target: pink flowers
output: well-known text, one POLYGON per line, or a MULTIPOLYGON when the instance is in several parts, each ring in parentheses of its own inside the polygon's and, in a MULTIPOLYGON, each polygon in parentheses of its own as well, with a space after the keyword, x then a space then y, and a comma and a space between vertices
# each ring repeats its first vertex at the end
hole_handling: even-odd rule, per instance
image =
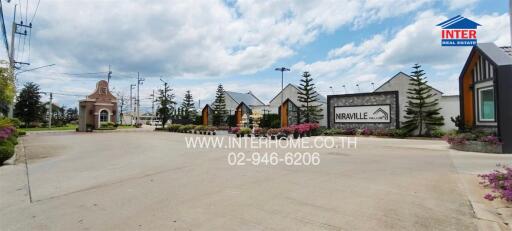
POLYGON ((0 141, 2 141, 6 139, 12 135, 17 130, 12 126, 8 126, 6 127, 0 128, 0 141))
POLYGON ((502 199, 508 202, 512 202, 512 168, 507 166, 503 166, 504 171, 496 170, 488 174, 477 175, 484 180, 480 184, 491 188, 492 192, 485 195, 484 198, 492 202, 495 199, 502 199))
POLYGON ((317 123, 304 123, 302 124, 292 125, 287 128, 290 128, 286 131, 290 132, 286 134, 289 134, 296 133, 300 134, 304 134, 312 131, 319 128, 321 126, 317 123))
POLYGON ((488 135, 490 136, 485 136, 480 138, 479 141, 489 143, 487 144, 498 145, 503 143, 499 140, 499 138, 493 135, 488 135))

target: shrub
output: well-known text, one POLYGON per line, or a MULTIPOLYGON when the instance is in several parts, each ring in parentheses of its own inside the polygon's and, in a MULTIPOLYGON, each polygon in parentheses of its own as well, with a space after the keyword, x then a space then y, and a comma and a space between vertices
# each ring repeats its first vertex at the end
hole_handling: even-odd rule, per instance
POLYGON ((377 129, 373 131, 373 135, 376 136, 392 136, 392 131, 388 130, 390 129, 379 128, 381 129, 377 129))
POLYGON ((356 134, 358 135, 369 136, 373 134, 372 130, 368 128, 365 128, 357 130, 356 134))
POLYGON ((26 132, 24 131, 20 131, 22 130, 18 131, 17 130, 18 136, 25 136, 26 134, 26 132))
POLYGON ((503 166, 503 171, 495 170, 489 174, 485 174, 477 175, 483 180, 479 183, 483 185, 483 186, 491 188, 492 192, 485 195, 484 198, 492 202, 495 199, 502 199, 508 202, 512 202, 512 168, 507 166, 503 166))
POLYGON ((279 131, 279 133, 286 135, 289 135, 294 133, 295 132, 295 128, 289 127, 283 127, 285 128, 280 128, 279 131))
POLYGON ((248 128, 243 127, 245 128, 240 128, 240 129, 239 133, 242 134, 251 134, 251 130, 252 129, 248 128))
POLYGON ((262 134, 262 130, 263 132, 262 128, 261 128, 257 127, 259 128, 254 128, 254 134, 255 134, 259 135, 262 134))
POLYGON ((169 127, 168 128, 170 132, 178 132, 183 125, 179 124, 172 124, 167 126, 169 127))
POLYGON ((342 132, 343 135, 356 135, 357 131, 355 128, 346 128, 348 129, 343 129, 342 132))
POLYGON ((409 134, 407 130, 403 129, 391 129, 390 131, 392 136, 398 138, 404 138, 408 136, 409 134))
POLYGON ((342 135, 342 130, 337 128, 330 128, 332 129, 328 129, 324 130, 322 134, 326 136, 342 135))
POLYGON ((275 136, 275 135, 279 134, 280 130, 281 129, 274 128, 269 129, 267 131, 267 135, 271 136, 275 136))
POLYGON ((232 127, 230 131, 231 133, 235 134, 239 134, 240 130, 240 127, 232 127))
POLYGON ((502 144, 502 143, 499 138, 493 135, 488 135, 490 136, 485 136, 480 138, 479 140, 480 142, 484 142, 488 144, 494 145, 498 145, 502 144))
POLYGON ((8 142, 12 143, 13 145, 17 145, 18 143, 16 136, 12 135, 10 136, 5 140, 8 142))
POLYGON ((434 137, 439 138, 445 136, 445 132, 439 129, 435 129, 430 132, 431 137, 434 137))
POLYGON ((14 146, 15 145, 11 143, 6 141, 2 141, 4 142, 0 142, 0 165, 4 164, 2 163, 9 159, 13 156, 15 151, 14 146))

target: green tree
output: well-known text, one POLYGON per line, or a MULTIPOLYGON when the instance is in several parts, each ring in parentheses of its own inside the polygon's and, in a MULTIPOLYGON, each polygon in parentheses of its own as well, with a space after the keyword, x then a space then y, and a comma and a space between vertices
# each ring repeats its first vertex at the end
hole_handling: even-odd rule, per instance
POLYGON ((317 122, 323 117, 322 110, 320 107, 321 105, 318 98, 319 96, 315 89, 315 84, 311 81, 314 81, 309 72, 304 72, 302 76, 301 83, 299 84, 298 101, 302 103, 300 107, 301 109, 301 116, 304 122, 308 123, 311 122, 317 122))
POLYGON ((14 79, 12 74, 9 70, 8 68, 0 68, 0 114, 7 114, 8 109, 8 105, 12 103, 15 96, 14 79))
POLYGON ((171 114, 175 109, 176 102, 174 100, 175 96, 172 92, 173 90, 169 87, 167 83, 164 83, 164 87, 163 89, 159 89, 159 95, 157 99, 157 102, 159 102, 159 106, 156 112, 157 117, 159 118, 162 123, 162 127, 165 127, 165 125, 170 118, 171 118, 171 114))
POLYGON ((182 118, 186 120, 188 124, 189 123, 192 123, 195 119, 196 113, 195 106, 192 94, 191 94, 190 90, 187 90, 186 92, 181 106, 182 118))
POLYGON ((18 118, 25 123, 25 126, 28 127, 31 122, 40 121, 42 120, 42 114, 43 108, 40 99, 41 99, 39 86, 36 84, 31 82, 27 82, 24 86, 17 98, 17 102, 14 109, 14 116, 18 118))
POLYGON ((406 132, 410 134, 418 129, 418 135, 421 136, 425 135, 424 130, 428 136, 431 131, 444 124, 443 119, 439 112, 441 109, 438 105, 438 99, 435 99, 435 94, 431 92, 432 88, 427 85, 425 74, 420 65, 416 64, 413 67, 412 78, 409 84, 408 94, 407 99, 408 99, 404 117, 406 120, 402 127, 406 132))
POLYGON ((73 121, 77 121, 78 119, 78 111, 77 107, 73 108, 68 108, 66 111, 65 115, 66 119, 66 123, 69 123, 73 121))
POLYGON ((226 106, 224 91, 222 84, 219 84, 216 92, 216 96, 215 100, 213 104, 213 125, 218 126, 224 123, 227 115, 227 111, 226 106))

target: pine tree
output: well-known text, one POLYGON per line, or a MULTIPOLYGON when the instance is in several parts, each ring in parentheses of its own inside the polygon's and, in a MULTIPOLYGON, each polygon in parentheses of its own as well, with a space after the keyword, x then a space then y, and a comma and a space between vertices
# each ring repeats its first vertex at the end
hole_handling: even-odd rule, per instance
POLYGON ((22 121, 24 122, 27 128, 31 122, 40 121, 42 120, 43 111, 43 107, 40 101, 41 97, 40 94, 40 90, 38 85, 29 81, 28 83, 24 84, 24 87, 19 94, 17 98, 17 102, 14 109, 14 115, 22 121))
POLYGON ((315 89, 315 84, 311 81, 314 81, 309 72, 304 72, 302 76, 301 83, 299 84, 298 101, 302 103, 301 110, 303 121, 307 123, 312 122, 317 122, 323 117, 320 103, 318 103, 318 94, 315 89))
POLYGON ((435 94, 431 92, 432 88, 427 85, 425 74, 420 65, 414 64, 411 82, 409 83, 408 96, 407 95, 408 100, 405 112, 407 114, 403 117, 406 119, 402 128, 409 134, 417 130, 419 136, 425 135, 424 131, 428 134, 433 130, 444 124, 443 119, 439 112, 442 109, 438 107, 438 99, 434 99, 435 94))
POLYGON ((182 106, 181 104, 182 118, 184 119, 188 122, 186 123, 192 123, 195 119, 196 113, 195 106, 192 94, 191 94, 190 90, 187 90, 183 99, 182 106))
POLYGON ((176 102, 174 100, 175 96, 172 92, 173 90, 169 87, 167 83, 164 83, 164 87, 165 88, 157 90, 159 91, 159 95, 156 101, 160 103, 159 107, 156 112, 157 117, 161 120, 162 126, 163 127, 165 127, 165 125, 170 118, 171 118, 171 114, 175 109, 176 102))
POLYGON ((219 85, 216 92, 216 96, 215 100, 213 104, 213 124, 217 126, 222 125, 225 121, 225 119, 227 115, 226 105, 224 91, 222 84, 219 84, 219 85))

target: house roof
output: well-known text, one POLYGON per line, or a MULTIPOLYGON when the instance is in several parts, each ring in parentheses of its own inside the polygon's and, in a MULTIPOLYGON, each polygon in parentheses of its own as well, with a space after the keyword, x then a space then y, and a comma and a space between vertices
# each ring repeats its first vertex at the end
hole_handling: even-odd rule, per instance
MULTIPOLYGON (((299 91, 299 90, 298 86, 290 83, 286 85, 283 89, 283 90, 289 87, 291 87, 298 91, 299 91)), ((323 103, 324 103, 328 102, 326 101, 326 97, 320 94, 318 94, 318 100, 323 103)), ((282 91, 279 91, 278 94, 275 95, 269 102, 269 104, 273 101, 280 95, 282 91)), ((287 97, 285 100, 288 99, 287 97)))
MULTIPOLYGON (((381 88, 387 84, 392 80, 400 76, 404 76, 409 78, 413 78, 410 75, 406 74, 405 73, 400 71, 401 72, 399 72, 389 79, 384 83, 375 89, 374 92, 376 92, 381 88)), ((440 93, 441 94, 443 94, 443 92, 427 84, 427 86, 436 91, 440 93)))
POLYGON ((473 21, 463 17, 459 15, 456 16, 440 23, 435 26, 440 26, 444 29, 475 29, 478 27, 476 26, 481 26, 481 25, 473 21))
POLYGON ((462 79, 471 61, 471 57, 477 52, 486 57, 491 62, 498 66, 512 65, 512 47, 501 47, 501 48, 497 46, 493 43, 479 43, 473 47, 460 74, 459 79, 462 79))
POLYGON ((512 48, 508 47, 503 47, 501 48, 497 46, 493 43, 479 43, 478 45, 473 48, 476 49, 484 53, 489 59, 497 65, 499 66, 504 65, 511 65, 512 63, 512 57, 511 50, 512 48))
POLYGON ((225 91, 225 94, 231 98, 238 104, 239 104, 242 102, 246 103, 245 104, 250 106, 265 105, 262 101, 257 98, 253 93, 249 91, 248 93, 242 93, 229 91, 225 91))

